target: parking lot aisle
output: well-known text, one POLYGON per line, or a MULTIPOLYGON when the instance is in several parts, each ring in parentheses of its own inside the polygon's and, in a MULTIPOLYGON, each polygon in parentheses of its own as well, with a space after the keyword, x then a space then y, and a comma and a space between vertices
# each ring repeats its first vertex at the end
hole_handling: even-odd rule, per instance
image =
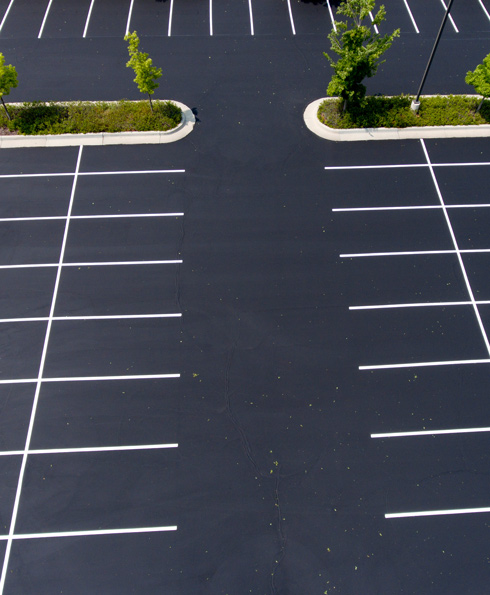
POLYGON ((42 31, 42 38, 51 37, 64 37, 76 38, 82 36, 87 18, 91 0, 53 0, 42 31))
POLYGON ((0 33, 0 37, 18 37, 37 38, 46 10, 48 6, 49 0, 36 2, 33 3, 31 0, 15 0, 11 6, 0 33))
POLYGON ((169 29, 169 34, 173 36, 182 35, 189 36, 210 35, 210 25, 209 2, 200 0, 173 0, 172 16, 169 29))
MULTIPOLYGON (((332 22, 328 6, 325 2, 310 3, 306 3, 301 0, 291 0, 291 7, 296 34, 301 35, 315 35, 313 34, 327 35, 332 29, 332 22)), ((335 8, 333 8, 333 13, 335 18, 335 8)))
POLYGON ((292 30, 289 12, 287 0, 281 0, 278 2, 275 0, 252 0, 252 4, 254 28, 255 35, 292 35, 292 30))
MULTIPOLYGON (((444 16, 445 10, 440 0, 408 0, 411 11, 420 31, 421 35, 435 38, 439 29, 444 16)), ((444 30, 444 35, 456 34, 449 17, 444 30)), ((457 27, 458 22, 455 22, 457 27)), ((466 7, 467 2, 464 3, 466 7)))
POLYGON ((86 36, 89 37, 119 37, 123 38, 126 32, 128 17, 131 4, 131 0, 125 0, 121 1, 115 0, 95 0, 92 10, 86 36))
POLYGON ((170 0, 163 2, 155 2, 155 0, 134 0, 133 7, 129 24, 129 30, 138 32, 139 37, 148 36, 168 36, 168 31, 170 4, 170 0))
POLYGON ((213 35, 231 35, 235 36, 242 35, 251 35, 251 26, 249 6, 248 0, 212 0, 212 9, 213 35))

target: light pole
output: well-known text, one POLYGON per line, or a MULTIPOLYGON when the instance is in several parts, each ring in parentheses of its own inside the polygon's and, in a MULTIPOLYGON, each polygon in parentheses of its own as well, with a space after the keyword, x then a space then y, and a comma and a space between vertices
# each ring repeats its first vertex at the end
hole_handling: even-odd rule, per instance
POLYGON ((455 0, 449 0, 449 2, 444 16, 437 36, 426 68, 415 100, 412 101, 411 106, 412 111, 417 112, 420 106, 419 98, 429 70, 445 25, 453 2, 455 0))

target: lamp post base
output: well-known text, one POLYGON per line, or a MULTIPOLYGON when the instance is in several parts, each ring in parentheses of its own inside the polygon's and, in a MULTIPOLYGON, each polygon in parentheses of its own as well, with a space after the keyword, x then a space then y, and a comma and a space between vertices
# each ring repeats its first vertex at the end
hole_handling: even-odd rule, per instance
POLYGON ((415 113, 417 113, 419 109, 420 105, 420 101, 418 101, 412 100, 411 105, 411 110, 415 113))

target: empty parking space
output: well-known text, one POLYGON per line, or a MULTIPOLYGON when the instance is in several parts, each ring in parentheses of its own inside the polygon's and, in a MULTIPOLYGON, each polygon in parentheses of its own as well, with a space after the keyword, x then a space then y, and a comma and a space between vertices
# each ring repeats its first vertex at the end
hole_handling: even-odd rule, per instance
POLYGON ((209 3, 198 0, 172 0, 169 32, 172 36, 176 35, 197 36, 209 35, 210 31, 210 24, 209 3))
POLYGON ((90 20, 87 28, 86 37, 124 37, 127 28, 129 12, 131 0, 124 0, 120 2, 113 0, 95 0, 91 11, 90 20))
POLYGON ((335 17, 335 6, 330 5, 322 0, 314 2, 305 2, 302 0, 291 0, 290 3, 294 26, 296 34, 301 35, 308 35, 317 34, 326 36, 332 30, 332 17, 335 17))
POLYGON ((253 21, 251 18, 251 2, 248 0, 211 0, 210 4, 212 19, 212 35, 250 35, 253 27, 253 21))
POLYGON ((15 0, 7 9, 0 24, 4 23, 0 31, 0 37, 18 37, 37 38, 40 32, 46 10, 50 0, 34 2, 27 0, 15 0))
MULTIPOLYGON (((179 404, 182 398, 179 379, 142 379, 129 382, 124 380, 54 383, 42 385, 31 446, 35 449, 65 449, 173 444, 178 442, 179 414, 179 404)), ((19 413, 18 418, 23 419, 22 412, 32 405, 32 388, 28 392, 19 385, 11 393, 18 403, 19 413)), ((23 446, 10 430, 5 441, 5 450, 14 450, 23 446)))
POLYGON ((168 35, 168 28, 170 13, 171 0, 162 0, 158 1, 152 0, 134 0, 129 23, 129 30, 138 32, 139 37, 148 36, 164 36, 168 35))
POLYGON ((54 0, 45 15, 45 22, 42 31, 42 38, 58 37, 65 38, 78 38, 82 36, 84 31, 91 3, 91 0, 54 0))
POLYGON ((254 33, 258 35, 291 35, 292 30, 287 1, 283 0, 277 2, 273 0, 252 0, 253 17, 254 29, 254 33))

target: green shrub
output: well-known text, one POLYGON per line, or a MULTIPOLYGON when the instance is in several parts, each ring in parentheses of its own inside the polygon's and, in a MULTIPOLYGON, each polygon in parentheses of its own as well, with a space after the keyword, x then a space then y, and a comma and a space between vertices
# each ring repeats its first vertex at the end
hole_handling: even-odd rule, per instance
POLYGON ((490 101, 485 101, 480 111, 476 112, 480 100, 476 97, 469 96, 423 97, 417 115, 410 109, 411 97, 401 95, 393 97, 366 97, 356 106, 350 106, 347 110, 342 111, 342 100, 334 99, 327 99, 319 106, 318 115, 320 121, 330 127, 339 129, 358 128, 392 127, 401 128, 409 126, 479 125, 490 122, 490 101))
POLYGON ((73 102, 64 104, 35 102, 31 103, 25 103, 21 106, 12 106, 12 121, 8 122, 6 118, 0 116, 0 127, 8 127, 11 131, 23 134, 44 134, 89 133, 134 131, 166 131, 176 127, 182 120, 182 110, 172 102, 154 102, 154 113, 146 101, 137 102, 122 100, 116 103, 100 102, 91 103, 85 102, 73 102))

